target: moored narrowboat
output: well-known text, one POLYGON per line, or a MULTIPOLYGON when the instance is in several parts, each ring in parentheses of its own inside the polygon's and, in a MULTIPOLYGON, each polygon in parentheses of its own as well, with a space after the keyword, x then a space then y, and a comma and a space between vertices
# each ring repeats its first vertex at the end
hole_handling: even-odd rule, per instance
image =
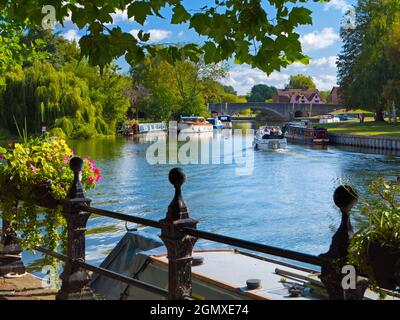
POLYGON ((317 145, 329 145, 329 139, 327 129, 314 126, 312 123, 305 121, 300 122, 291 122, 285 125, 284 128, 285 136, 288 141, 306 144, 317 145))

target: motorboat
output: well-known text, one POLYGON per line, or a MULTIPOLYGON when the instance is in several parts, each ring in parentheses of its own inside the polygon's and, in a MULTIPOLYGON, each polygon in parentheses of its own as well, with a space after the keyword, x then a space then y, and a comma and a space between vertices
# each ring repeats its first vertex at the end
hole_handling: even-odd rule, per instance
POLYGON ((274 126, 262 126, 257 131, 254 137, 254 145, 255 149, 267 150, 271 150, 282 149, 287 148, 287 141, 280 127, 274 126))
POLYGON ((212 124, 214 129, 223 129, 223 125, 221 120, 218 119, 218 117, 213 117, 211 118, 207 118, 207 122, 211 123, 212 124))
POLYGON ((191 133, 213 132, 213 124, 209 123, 204 117, 192 116, 187 117, 182 115, 178 124, 178 132, 191 133))
POLYGON ((223 127, 223 129, 232 129, 233 125, 232 127, 232 123, 231 116, 229 115, 219 115, 218 118, 222 123, 223 127))

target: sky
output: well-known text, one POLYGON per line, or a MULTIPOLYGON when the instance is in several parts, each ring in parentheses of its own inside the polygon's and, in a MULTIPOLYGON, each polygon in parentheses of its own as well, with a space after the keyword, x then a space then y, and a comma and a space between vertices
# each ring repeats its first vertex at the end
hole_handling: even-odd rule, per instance
MULTIPOLYGON (((233 86, 240 96, 249 93, 252 86, 258 84, 265 84, 279 88, 283 88, 288 82, 290 75, 299 74, 304 74, 312 77, 318 89, 325 91, 330 90, 336 85, 336 60, 342 45, 339 33, 344 13, 354 4, 356 0, 332 0, 322 3, 309 0, 304 6, 312 10, 313 24, 299 27, 297 30, 301 37, 303 52, 311 58, 310 64, 306 65, 295 63, 285 69, 274 72, 270 76, 258 69, 253 69, 247 65, 235 65, 232 61, 228 61, 230 70, 227 78, 219 81, 224 84, 233 86)), ((115 25, 119 26, 125 31, 136 35, 140 29, 151 33, 150 41, 154 43, 200 43, 205 40, 194 31, 188 28, 188 24, 170 25, 170 10, 166 9, 163 13, 165 19, 150 17, 143 27, 130 19, 125 12, 116 12, 113 16, 115 25)), ((57 28, 59 32, 66 38, 70 40, 78 40, 86 31, 79 31, 71 21, 67 21, 64 28, 57 28)), ((187 8, 195 10, 206 4, 213 4, 213 0, 183 0, 187 8)), ((116 61, 123 73, 128 72, 129 66, 123 58, 116 61)))

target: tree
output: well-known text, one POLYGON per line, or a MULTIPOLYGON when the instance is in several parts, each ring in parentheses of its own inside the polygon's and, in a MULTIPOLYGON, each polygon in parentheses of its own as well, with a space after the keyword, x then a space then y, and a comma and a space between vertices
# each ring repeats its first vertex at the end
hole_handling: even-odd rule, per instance
POLYGON ((347 106, 353 108, 361 107, 376 112, 378 120, 384 120, 382 111, 390 107, 398 94, 396 89, 399 78, 399 73, 397 69, 397 58, 395 52, 390 48, 396 48, 397 28, 400 21, 400 3, 396 0, 383 0, 378 2, 373 0, 359 0, 356 7, 356 19, 355 27, 340 30, 344 45, 338 61, 338 76, 343 94, 343 98, 347 106))
POLYGON ((62 68, 65 64, 74 61, 78 61, 80 58, 80 51, 75 41, 69 41, 62 36, 58 34, 53 34, 52 30, 45 30, 42 28, 31 28, 26 35, 21 37, 21 43, 26 45, 31 46, 39 41, 43 44, 37 51, 41 52, 46 54, 46 60, 51 64, 58 70, 62 68))
POLYGON ((155 57, 147 56, 144 62, 131 69, 131 75, 135 86, 140 86, 147 89, 148 94, 142 102, 141 110, 145 112, 147 117, 157 120, 169 120, 178 118, 181 115, 208 115, 206 107, 206 102, 220 102, 221 96, 225 95, 221 85, 216 81, 226 75, 226 71, 225 66, 221 65, 211 64, 207 65, 201 61, 195 63, 189 60, 183 61, 176 61, 172 63, 167 60, 160 57, 155 57))
POLYGON ((275 90, 276 90, 275 87, 270 86, 263 84, 259 84, 252 87, 250 95, 247 98, 247 102, 264 102, 269 99, 271 99, 273 95, 275 90))
POLYGON ((237 93, 234 88, 235 87, 230 86, 222 85, 222 89, 223 89, 225 93, 235 95, 237 95, 237 93))
POLYGON ((39 52, 44 43, 37 40, 25 45, 21 40, 24 35, 24 31, 23 27, 10 20, 7 15, 7 11, 0 6, 0 86, 4 84, 4 78, 1 77, 5 72, 11 68, 29 61, 30 62, 45 58, 45 56, 39 52))
POLYGON ((295 75, 291 76, 288 84, 285 89, 300 89, 305 90, 310 89, 314 89, 317 87, 316 86, 312 78, 312 77, 300 74, 299 75, 295 75))
MULTIPOLYGON (((242 1, 232 0, 218 0, 197 10, 188 10, 183 0, 153 0, 97 1, 76 0, 72 1, 51 1, 56 13, 56 20, 62 24, 68 15, 71 15, 71 20, 78 28, 87 30, 87 34, 80 39, 79 44, 83 55, 88 57, 90 64, 103 67, 122 56, 126 56, 127 61, 133 66, 144 59, 146 54, 155 55, 161 54, 173 61, 187 58, 197 63, 202 55, 207 64, 216 63, 234 57, 237 63, 245 63, 269 73, 297 61, 305 63, 309 60, 301 51, 300 35, 295 31, 300 25, 312 24, 311 11, 301 6, 293 4, 293 0, 270 0, 267 6, 259 0, 242 1), (140 25, 144 26, 149 17, 156 18, 163 18, 163 12, 166 8, 172 11, 171 24, 179 24, 186 23, 201 36, 207 39, 202 45, 188 44, 182 46, 172 45, 156 50, 154 45, 150 43, 150 34, 142 30, 135 36, 109 24, 113 22, 112 14, 119 10, 123 11, 140 25)), ((25 27, 26 22, 29 27, 40 26, 44 17, 41 9, 50 2, 46 0, 22 1, 11 1, 5 0, 0 2, 0 7, 10 19, 25 27)), ((300 0, 297 2, 305 2, 308 0, 300 0)))

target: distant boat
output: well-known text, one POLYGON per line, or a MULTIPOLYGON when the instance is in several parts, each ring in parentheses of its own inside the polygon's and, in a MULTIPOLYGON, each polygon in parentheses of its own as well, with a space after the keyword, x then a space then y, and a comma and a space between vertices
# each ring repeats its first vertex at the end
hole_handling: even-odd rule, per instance
POLYGON ((159 123, 148 123, 136 124, 132 126, 127 125, 123 125, 121 131, 123 135, 128 137, 131 136, 153 132, 164 132, 167 130, 167 126, 165 122, 161 122, 159 123))
POLYGON ((258 129, 254 138, 254 146, 256 149, 267 150, 271 150, 282 149, 287 148, 287 141, 280 127, 272 126, 263 126, 258 129))
POLYGON ((223 127, 223 129, 230 129, 232 128, 232 124, 231 117, 230 115, 219 115, 218 118, 222 123, 223 127))
POLYGON ((212 124, 214 129, 223 129, 223 125, 221 120, 218 119, 218 117, 213 117, 211 118, 207 118, 207 122, 211 123, 212 124))
POLYGON ((316 145, 325 145, 329 144, 329 141, 327 129, 314 126, 308 121, 296 121, 294 122, 290 122, 284 126, 285 137, 290 141, 307 144, 316 145))
POLYGON ((213 132, 213 124, 209 123, 204 117, 192 116, 188 117, 184 116, 181 116, 181 118, 178 124, 178 132, 191 133, 196 133, 213 132))
POLYGON ((342 120, 338 117, 337 116, 328 114, 329 115, 324 115, 320 117, 319 123, 322 124, 337 123, 341 121, 342 120))

